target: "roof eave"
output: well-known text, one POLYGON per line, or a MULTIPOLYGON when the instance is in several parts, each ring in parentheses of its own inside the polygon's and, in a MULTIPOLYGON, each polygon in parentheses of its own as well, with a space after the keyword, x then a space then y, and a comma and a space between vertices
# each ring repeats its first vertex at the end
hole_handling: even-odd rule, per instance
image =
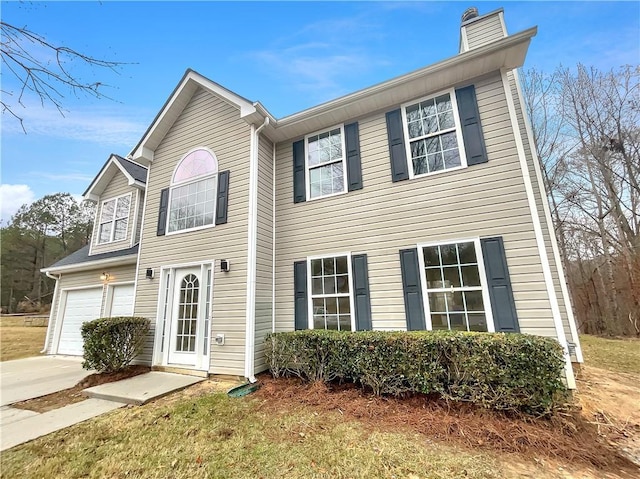
POLYGON ((117 159, 115 154, 111 154, 110 156, 94 179, 86 190, 82 195, 85 200, 93 201, 97 201, 112 177, 108 178, 105 176, 111 167, 115 166, 126 178, 129 186, 133 186, 137 188, 143 189, 147 186, 133 178, 120 163, 117 159))
MULTIPOLYGON (((249 124, 263 120, 265 115, 257 110, 255 103, 248 100, 201 75, 193 70, 188 69, 179 83, 167 100, 141 139, 127 157, 144 165, 153 162, 153 153, 162 139, 176 120, 198 88, 206 89, 231 105, 237 107, 240 111, 240 117, 245 119, 249 124)), ((261 109, 268 114, 261 104, 261 109)))
POLYGON ((306 132, 319 129, 363 116, 368 113, 401 104, 423 94, 440 91, 449 86, 463 83, 494 71, 517 68, 523 65, 530 42, 537 32, 537 26, 499 40, 381 83, 277 120, 275 128, 270 136, 275 141, 281 141, 303 135, 306 132))
POLYGON ((39 271, 43 273, 64 273, 95 269, 110 266, 115 266, 131 264, 136 264, 138 255, 136 254, 128 255, 94 261, 89 261, 56 267, 51 267, 43 268, 39 271))

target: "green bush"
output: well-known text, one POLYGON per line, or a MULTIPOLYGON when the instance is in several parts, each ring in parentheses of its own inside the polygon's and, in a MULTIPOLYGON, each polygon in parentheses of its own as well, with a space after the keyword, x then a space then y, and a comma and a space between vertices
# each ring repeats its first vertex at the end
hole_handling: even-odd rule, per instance
POLYGON ((437 394, 445 399, 471 402, 490 408, 502 410, 518 410, 533 414, 546 414, 566 400, 566 389, 561 379, 564 365, 563 351, 556 340, 537 336, 521 334, 453 332, 448 331, 424 332, 386 332, 376 331, 346 332, 315 330, 268 334, 266 352, 273 377, 297 376, 307 380, 338 381, 351 381, 371 390, 377 395, 399 395, 405 393, 437 394))
POLYGON ((81 332, 84 343, 84 356, 83 369, 94 369, 100 372, 113 372, 126 368, 136 356, 142 352, 146 336, 149 330, 150 324, 149 319, 138 317, 113 317, 109 318, 101 318, 86 322, 82 325, 81 332))

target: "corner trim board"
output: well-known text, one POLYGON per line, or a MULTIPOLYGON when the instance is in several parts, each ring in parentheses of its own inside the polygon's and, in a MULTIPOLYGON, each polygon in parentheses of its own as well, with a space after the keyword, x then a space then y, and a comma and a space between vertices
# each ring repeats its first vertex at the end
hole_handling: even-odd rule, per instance
MULTIPOLYGON (((564 268, 560 255, 558 243, 551 215, 548 199, 546 197, 542 199, 543 211, 546 221, 549 226, 549 234, 555 263, 558 270, 560 286, 564 301, 571 333, 576 345, 575 352, 577 362, 583 363, 584 360, 578 333, 570 295, 568 290, 564 268)), ((514 81, 517 91, 524 120, 526 133, 528 137, 537 180, 541 190, 541 194, 546 192, 539 159, 536 147, 533 140, 534 137, 532 127, 524 105, 522 90, 518 71, 513 69, 514 81)), ((504 19, 501 13, 504 29, 504 19)))
POLYGON ((549 260, 546 252, 540 219, 538 215, 532 184, 528 169, 522 138, 520 134, 514 102, 506 71, 502 69, 501 76, 517 150, 532 221, 544 278, 552 312, 553 320, 556 331, 557 339, 563 349, 565 358, 565 375, 569 389, 576 389, 575 379, 568 350, 568 346, 561 319, 557 298, 553 284, 549 260))

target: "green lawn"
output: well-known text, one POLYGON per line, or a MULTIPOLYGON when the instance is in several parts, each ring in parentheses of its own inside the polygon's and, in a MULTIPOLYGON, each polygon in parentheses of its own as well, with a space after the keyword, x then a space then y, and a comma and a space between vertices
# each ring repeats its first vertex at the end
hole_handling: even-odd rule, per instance
MULTIPOLYGON (((231 399, 203 383, 201 389, 189 390, 140 407, 124 408, 3 452, 0 458, 1 478, 92 478, 115 477, 154 478, 398 478, 415 479, 420 478, 513 479, 521 477, 559 478, 554 466, 515 455, 499 455, 486 451, 458 448, 403 429, 379 428, 346 418, 339 413, 285 408, 275 413, 272 408, 262 409, 260 396, 231 399)), ((640 341, 614 340, 583 336, 582 343, 587 365, 617 371, 640 372, 640 341)), ((564 464, 580 477, 601 477, 583 472, 578 465, 564 464)))
POLYGON ((261 411, 258 401, 252 398, 230 399, 224 394, 217 393, 197 398, 183 399, 174 404, 158 403, 136 408, 120 410, 2 453, 2 478, 100 478, 105 477, 170 478, 384 478, 500 478, 509 476, 491 455, 460 450, 449 446, 442 446, 414 433, 370 431, 358 422, 347 421, 338 413, 289 412, 275 413, 261 411))
POLYGON ((586 365, 617 372, 640 374, 640 340, 636 339, 607 339, 595 336, 587 335, 581 335, 580 340, 586 365))

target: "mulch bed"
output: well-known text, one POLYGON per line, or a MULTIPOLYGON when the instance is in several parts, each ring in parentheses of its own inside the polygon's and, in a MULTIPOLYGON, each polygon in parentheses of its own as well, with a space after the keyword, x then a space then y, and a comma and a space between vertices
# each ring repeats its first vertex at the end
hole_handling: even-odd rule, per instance
POLYGON ((121 371, 110 373, 98 373, 92 374, 86 377, 73 387, 47 395, 19 402, 11 405, 12 407, 34 411, 39 413, 43 413, 85 400, 87 397, 81 394, 82 390, 95 386, 125 379, 149 372, 150 368, 147 366, 131 366, 121 371))
POLYGON ((344 416, 361 422, 367 427, 392 431, 409 430, 417 432, 435 440, 452 443, 473 449, 485 449, 499 452, 516 453, 535 458, 545 457, 576 462, 605 471, 629 474, 629 477, 638 477, 640 468, 625 457, 576 411, 569 413, 560 413, 548 419, 535 418, 521 414, 506 413, 485 409, 466 403, 450 402, 423 395, 416 395, 403 398, 377 397, 349 384, 304 383, 296 378, 274 379, 267 373, 258 377, 262 387, 253 396, 262 401, 261 408, 276 413, 296 408, 338 412, 344 416))

